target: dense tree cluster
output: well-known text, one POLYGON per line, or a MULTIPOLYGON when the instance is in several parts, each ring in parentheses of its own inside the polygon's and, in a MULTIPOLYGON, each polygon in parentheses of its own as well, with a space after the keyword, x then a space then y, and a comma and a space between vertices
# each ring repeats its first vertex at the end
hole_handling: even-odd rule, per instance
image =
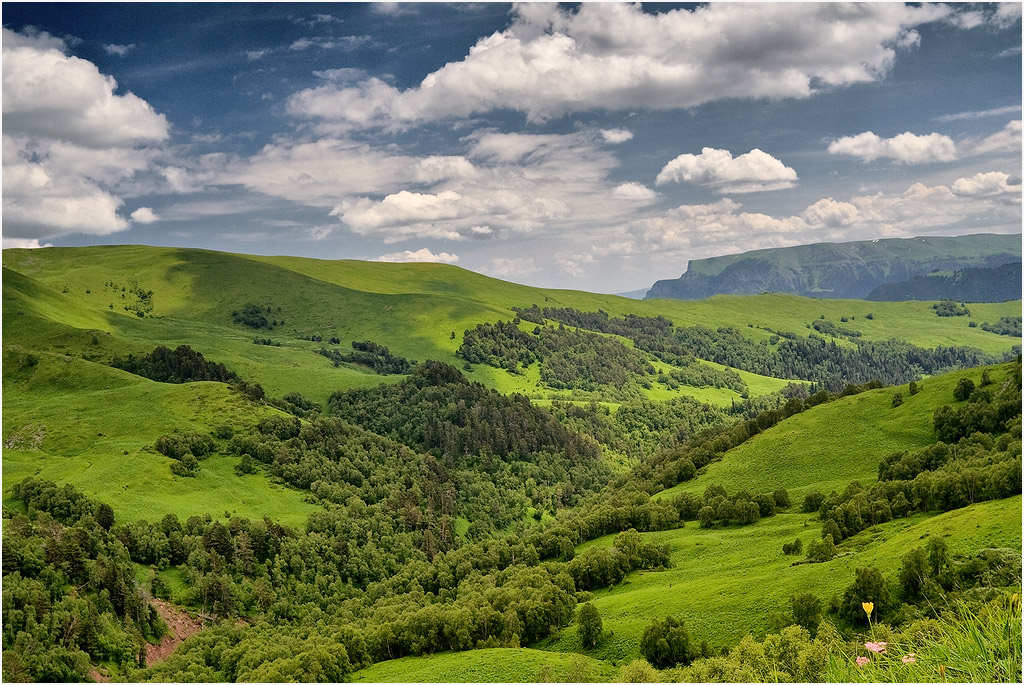
MULTIPOLYGON (((272 318, 268 319, 269 316, 273 317, 275 310, 269 305, 264 307, 251 303, 247 303, 237 310, 232 311, 232 317, 234 322, 254 329, 272 329, 279 325, 283 325, 285 321, 272 318)), ((280 307, 275 311, 280 312, 280 307)))
POLYGON ((220 363, 207 361, 201 353, 186 345, 182 345, 172 350, 164 346, 158 346, 151 353, 137 357, 131 353, 126 357, 115 357, 111 362, 112 366, 159 382, 178 383, 197 381, 215 381, 226 382, 238 380, 238 376, 220 363))
MULTIPOLYGON (((824 335, 835 337, 860 338, 863 335, 861 331, 844 327, 822 318, 812 322, 811 327, 816 331, 824 335)), ((846 317, 843 317, 844 322, 846 317)))
POLYGON ((621 582, 627 572, 640 568, 651 569, 669 567, 669 551, 667 546, 644 541, 634 528, 616 535, 612 548, 595 546, 572 559, 568 564, 567 569, 574 582, 576 589, 585 591, 610 586, 621 582))
POLYGON ((303 418, 312 418, 318 415, 322 409, 320 405, 307 399, 299 392, 286 393, 282 398, 271 398, 268 403, 281 410, 298 417, 303 418))
POLYGON ((163 622, 146 601, 134 582, 134 568, 126 549, 114 532, 107 531, 114 519, 111 508, 89 500, 69 486, 59 487, 51 482, 29 478, 12 487, 12 495, 26 507, 27 515, 3 508, 3 675, 6 682, 30 680, 67 682, 88 680, 92 663, 107 662, 127 666, 144 665, 144 648, 147 638, 159 638, 165 630, 163 622))
POLYGON ((175 460, 170 467, 172 474, 184 477, 194 477, 200 469, 199 460, 203 459, 210 455, 216 447, 214 442, 209 435, 194 433, 175 433, 173 434, 160 436, 154 446, 158 452, 175 460))
POLYGON ((944 300, 932 305, 933 310, 935 310, 937 316, 942 317, 969 316, 970 312, 963 303, 959 304, 952 300, 944 300))
POLYGON ((1001 335, 1004 335, 1016 338, 1020 338, 1022 334, 1022 317, 1002 317, 994 324, 990 324, 986 322, 981 324, 981 328, 986 331, 1001 335))
POLYGON ((737 373, 731 369, 718 369, 693 359, 683 362, 683 366, 673 369, 667 374, 659 373, 656 380, 674 390, 681 385, 700 388, 710 387, 731 389, 745 396, 748 391, 747 385, 737 373))
POLYGON ((514 373, 536 361, 540 361, 540 377, 543 382, 552 388, 563 389, 595 390, 603 386, 610 386, 619 389, 640 377, 654 374, 653 367, 641 355, 616 339, 589 332, 568 329, 564 327, 536 326, 532 334, 521 330, 515 320, 510 322, 485 323, 465 332, 462 344, 456 354, 471 364, 485 364, 514 373))
POLYGON ((417 361, 393 355, 387 347, 370 341, 352 341, 353 352, 344 355, 338 350, 322 348, 318 350, 319 354, 333 361, 335 367, 339 366, 343 362, 358 364, 371 368, 374 372, 381 375, 410 373, 417 361))
MULTIPOLYGON (((148 589, 156 596, 167 596, 168 589, 156 571, 175 567, 185 582, 175 599, 220 617, 247 616, 266 618, 249 628, 225 623, 194 638, 160 667, 133 675, 135 679, 181 680, 186 672, 214 680, 261 677, 269 679, 291 667, 313 679, 337 679, 349 671, 380 660, 447 649, 517 645, 538 640, 573 619, 578 591, 574 576, 589 588, 605 587, 633 569, 662 567, 668 563, 666 548, 644 542, 635 531, 617 536, 611 549, 596 549, 573 561, 573 546, 556 544, 549 532, 530 528, 500 539, 489 539, 430 554, 420 548, 424 536, 406 527, 403 514, 384 503, 368 505, 353 496, 344 506, 330 505, 311 515, 303 531, 273 523, 232 517, 225 523, 196 515, 183 522, 171 513, 156 523, 141 521, 111 529, 109 539, 126 565, 113 603, 139 596, 137 611, 147 611, 128 560, 152 567, 148 589), (555 555, 565 555, 569 561, 544 561, 555 555)), ((48 511, 102 531, 90 513, 100 508, 70 488, 30 479, 13 490, 34 516, 53 521, 48 511)), ((43 554, 29 553, 9 540, 11 530, 21 530, 5 521, 5 591, 35 566, 50 574, 43 554)), ((280 436, 294 433, 289 420, 269 421, 260 430, 280 436)), ((22 605, 5 597, 5 616, 22 605)), ((88 566, 78 546, 69 557, 88 566)), ((29 662, 5 656, 5 665, 29 662)), ((89 659, 78 659, 77 667, 86 667, 89 659)), ((56 535, 50 524, 39 528, 56 535)), ((59 637, 51 636, 48 644, 59 644, 59 637)), ((70 545, 70 534, 60 538, 70 545)))
POLYGON ((505 396, 480 384, 468 382, 458 369, 439 362, 429 361, 418 366, 412 375, 401 383, 332 394, 329 403, 332 415, 349 421, 380 435, 388 435, 410 447, 441 457, 449 467, 465 465, 487 472, 495 472, 502 463, 516 461, 535 462, 545 454, 560 455, 567 467, 583 467, 576 477, 591 481, 598 472, 608 473, 600 463, 600 447, 592 437, 571 432, 543 408, 536 407, 523 395, 505 396))
POLYGON ((582 312, 573 309, 541 308, 516 309, 522 319, 542 322, 547 319, 602 332, 618 334, 633 340, 636 348, 650 353, 669 364, 684 366, 694 357, 763 375, 813 381, 834 392, 850 383, 863 383, 875 378, 889 384, 905 383, 925 375, 1000 361, 974 348, 938 346, 934 349, 923 349, 898 340, 878 341, 859 341, 859 332, 819 319, 813 325, 827 328, 826 334, 845 336, 858 341, 856 346, 840 346, 813 333, 807 338, 775 332, 781 339, 774 348, 765 341, 758 343, 731 327, 708 328, 704 326, 675 326, 663 317, 652 318, 628 315, 620 319, 610 317, 604 312, 582 312))
POLYGON ((749 491, 740 491, 729 496, 721 485, 711 484, 705 490, 702 498, 692 493, 682 493, 672 501, 682 520, 697 520, 704 529, 717 523, 747 525, 757 522, 760 518, 774 516, 789 498, 786 490, 781 488, 773 492, 754 493, 749 491))
POLYGON ((684 396, 661 402, 644 399, 635 399, 622 403, 614 412, 606 406, 593 403, 583 406, 574 403, 553 401, 548 410, 571 431, 586 434, 594 438, 606 449, 622 454, 635 461, 650 456, 656 452, 674 447, 705 428, 727 421, 728 413, 689 397, 684 396))
POLYGON ((640 643, 640 653, 647 661, 656 667, 663 668, 681 665, 687 665, 694 659, 695 653, 689 634, 683 621, 673 616, 669 616, 663 620, 655 622, 647 626, 642 635, 640 643))

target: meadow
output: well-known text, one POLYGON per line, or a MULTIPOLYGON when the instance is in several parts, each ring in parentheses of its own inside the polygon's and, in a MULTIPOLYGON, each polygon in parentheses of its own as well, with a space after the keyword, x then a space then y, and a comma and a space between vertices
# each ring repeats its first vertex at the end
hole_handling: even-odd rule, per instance
MULTIPOLYGON (((4 250, 3 293, 4 504, 11 513, 28 511, 10 492, 27 475, 73 485, 88 497, 115 505, 116 524, 209 515, 217 525, 236 519, 270 520, 304 531, 310 514, 366 505, 338 495, 329 508, 315 494, 320 482, 302 490, 268 468, 237 474, 240 456, 219 439, 193 479, 171 474, 174 460, 156 451, 155 438, 176 432, 211 434, 228 425, 236 434, 261 436, 260 421, 282 422, 287 415, 268 404, 255 404, 220 382, 159 383, 109 366, 113 358, 187 344, 278 398, 293 391, 325 407, 330 393, 404 382, 405 376, 376 374, 358 363, 334 363, 316 352, 326 346, 347 351, 352 341, 384 342, 394 355, 418 361, 439 360, 489 389, 526 395, 537 408, 568 401, 583 409, 595 402, 616 411, 621 399, 544 385, 537 362, 515 373, 481 363, 469 365, 456 355, 464 331, 481 323, 512 319, 514 307, 540 306, 668 318, 678 326, 731 327, 768 349, 779 344, 779 332, 806 337, 816 321, 826 320, 861 332, 863 340, 901 339, 923 347, 970 346, 999 357, 1020 341, 969 325, 1021 314, 1021 301, 970 305, 970 317, 938 317, 929 302, 887 303, 813 299, 787 295, 717 296, 702 301, 630 300, 616 296, 518 286, 446 265, 372 263, 251 256, 145 246, 4 250), (233 313, 252 302, 275 323, 255 330, 236 322, 233 313)), ((856 569, 873 564, 891 578, 909 549, 942 538, 954 555, 991 547, 1020 551, 1021 496, 983 502, 944 513, 918 513, 870 528, 840 543, 835 559, 820 564, 782 553, 782 545, 799 538, 805 547, 820 537, 820 519, 799 510, 804 494, 841 490, 851 481, 873 483, 882 458, 895 451, 919 449, 937 440, 932 418, 964 377, 980 383, 981 370, 968 369, 922 379, 913 395, 906 384, 869 390, 807 408, 741 443, 680 484, 652 494, 658 502, 720 484, 728 491, 787 489, 793 505, 751 525, 685 526, 641 534, 644 540, 668 546, 668 568, 630 571, 621 582, 577 596, 599 610, 605 630, 594 648, 583 647, 574 622, 520 648, 486 648, 382 661, 350 675, 357 682, 617 681, 624 677, 620 669, 640 656, 639 638, 650 621, 674 614, 684 619, 692 637, 716 650, 736 645, 748 633, 759 639, 790 623, 790 597, 799 592, 812 591, 826 603, 852 581, 856 569)), ((781 390, 791 381, 739 370, 748 397, 728 388, 652 385, 639 390, 647 400, 662 401, 687 396, 728 410, 781 390)), ((554 527, 572 495, 529 479, 533 500, 501 534, 533 521, 554 527)), ((159 576, 172 599, 193 596, 183 570, 134 562, 134 577, 144 584, 159 576)), ((473 521, 455 514, 450 531, 465 545, 474 540, 473 521)), ((607 460, 608 477, 626 473, 639 462, 617 453, 607 460)), ((1014 371, 1006 364, 989 368, 995 388, 1010 380, 1014 371)), ((410 505, 380 500, 373 516, 389 516, 410 505)), ((612 547, 614 534, 577 545, 576 555, 595 547, 612 547)), ((409 549, 422 533, 414 525, 405 533, 409 549)), ((670 373, 673 365, 650 357, 654 369, 670 373)), ((427 491, 406 474, 407 492, 427 491)), ((850 337, 825 338, 839 346, 853 347, 850 337)), ((394 483, 360 491, 377 497, 394 483)), ((507 482, 531 465, 509 467, 507 482)), ((631 348, 634 341, 603 332, 631 348)))

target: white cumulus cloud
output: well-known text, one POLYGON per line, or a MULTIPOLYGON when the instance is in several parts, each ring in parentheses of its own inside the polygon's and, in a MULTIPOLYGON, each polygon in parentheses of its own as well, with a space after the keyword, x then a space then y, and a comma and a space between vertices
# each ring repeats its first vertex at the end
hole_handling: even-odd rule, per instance
POLYGON ((123 203, 118 188, 151 163, 151 154, 140 145, 165 141, 169 134, 166 117, 155 112, 149 104, 131 93, 117 96, 115 79, 102 75, 93 63, 65 54, 66 44, 44 33, 20 34, 3 28, 3 229, 6 237, 30 241, 76 233, 104 235, 128 229, 130 222, 118 213, 123 203))
POLYGON ((160 219, 150 207, 140 207, 131 213, 130 218, 133 222, 140 224, 145 224, 154 223, 160 219))
POLYGON ((54 47, 42 48, 9 40, 16 33, 3 28, 3 102, 4 132, 27 134, 62 140, 86 147, 124 146, 142 142, 161 141, 168 137, 168 125, 164 116, 155 112, 149 104, 133 94, 115 95, 117 84, 113 78, 102 74, 91 62, 65 54, 54 47))
POLYGON ((1020 182, 1012 183, 1008 174, 1001 172, 982 172, 970 177, 960 178, 953 183, 952 190, 955 195, 976 198, 997 198, 1004 199, 1012 203, 1020 203, 1022 188, 1020 182))
POLYGON ((705 147, 699 155, 683 154, 668 162, 657 176, 656 184, 661 185, 672 182, 683 182, 709 187, 721 193, 742 193, 783 189, 794 186, 798 180, 797 172, 769 154, 757 149, 735 157, 727 150, 705 147))
POLYGON ((652 201, 658 198, 658 193, 640 183, 634 182, 626 182, 615 187, 612 192, 615 197, 627 200, 634 200, 646 202, 652 201))
POLYGON ((744 211, 741 204, 727 198, 711 204, 678 206, 659 216, 649 216, 632 222, 628 228, 629 239, 608 247, 608 254, 630 254, 638 252, 669 258, 687 255, 691 258, 767 247, 833 240, 839 241, 884 237, 908 237, 924 234, 954 234, 976 230, 979 225, 1001 232, 1019 231, 1021 219, 1021 185, 1002 172, 987 172, 955 180, 950 186, 914 183, 901 193, 877 193, 853 196, 845 200, 822 198, 795 215, 775 217, 761 213, 744 211))
POLYGON ((950 161, 957 159, 957 151, 955 143, 947 136, 937 133, 922 135, 905 132, 890 138, 882 138, 873 132, 869 131, 853 136, 842 137, 830 143, 828 150, 831 154, 851 156, 869 162, 880 158, 891 159, 899 163, 910 165, 950 161))
POLYGON ((536 273, 540 270, 532 257, 520 257, 518 258, 494 258, 490 260, 487 266, 482 270, 484 273, 502 278, 519 278, 536 273))
POLYGON ((443 263, 452 264, 458 262, 459 258, 458 255, 445 252, 441 252, 437 254, 432 253, 428 248, 422 248, 415 251, 406 250, 402 252, 398 252, 381 255, 372 261, 389 262, 411 262, 434 263, 443 263))

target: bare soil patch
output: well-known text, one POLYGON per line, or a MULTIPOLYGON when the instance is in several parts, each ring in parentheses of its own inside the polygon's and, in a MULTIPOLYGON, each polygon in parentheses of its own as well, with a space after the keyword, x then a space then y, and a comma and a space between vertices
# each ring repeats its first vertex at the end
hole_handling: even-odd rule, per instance
POLYGON ((151 602, 168 626, 169 631, 157 645, 146 644, 146 664, 152 664, 166 659, 177 647, 184 640, 198 632, 204 627, 200 619, 194 618, 182 609, 164 600, 154 598, 151 602))

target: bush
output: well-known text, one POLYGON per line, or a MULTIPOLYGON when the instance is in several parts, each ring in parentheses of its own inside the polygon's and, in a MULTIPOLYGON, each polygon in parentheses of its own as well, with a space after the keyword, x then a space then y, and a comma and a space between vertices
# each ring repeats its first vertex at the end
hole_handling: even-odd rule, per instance
POLYGON ((781 508, 788 508, 791 503, 788 491, 784 488, 778 488, 773 492, 776 507, 781 508))
POLYGON ((584 647, 595 647, 602 632, 602 622, 597 608, 591 603, 587 602, 580 607, 577 618, 578 627, 582 643, 584 647))
POLYGON ((808 560, 815 562, 827 562, 834 558, 836 553, 833 536, 828 533, 823 539, 814 541, 808 546, 807 553, 808 560))
POLYGON ((234 430, 232 426, 224 424, 226 425, 220 425, 216 427, 213 432, 213 436, 218 439, 229 440, 233 438, 234 434, 234 430))
POLYGON ((658 682, 658 675, 656 670, 652 667, 650 663, 643 659, 636 659, 621 668, 620 674, 621 682, 630 683, 651 683, 658 682))
POLYGON ((710 528, 713 524, 715 516, 715 509, 705 504, 698 513, 699 524, 701 528, 710 528))
POLYGON ((925 582, 929 575, 929 568, 927 555, 924 549, 919 547, 904 555, 899 574, 899 580, 903 596, 907 600, 916 600, 922 596, 925 582))
POLYGON ((645 629, 640 642, 640 651, 642 656, 655 667, 662 668, 672 667, 679 664, 688 665, 694 657, 691 647, 689 634, 682 620, 669 616, 663 621, 657 621, 651 624, 645 629))
POLYGON ((801 554, 803 550, 803 544, 801 538, 797 538, 791 543, 784 543, 782 550, 783 549, 784 554, 791 555, 801 554))
POLYGON ((810 592, 806 592, 793 596, 792 601, 792 606, 794 621, 795 623, 811 632, 815 631, 821 618, 821 601, 817 596, 810 592))
POLYGON ((197 459, 191 454, 186 454, 183 458, 172 463, 170 467, 172 474, 183 477, 195 477, 199 469, 199 464, 197 459))
POLYGON ((863 607, 863 603, 869 602, 874 605, 871 620, 876 620, 887 613, 893 607, 893 601, 882 573, 876 566, 857 568, 855 580, 846 589, 843 594, 840 605, 840 616, 851 623, 859 625, 868 625, 868 616, 863 607))
POLYGON ((903 402, 903 398, 902 394, 898 392, 894 394, 891 404, 891 406, 894 408, 901 406, 903 402))
POLYGON ((819 491, 815 490, 806 494, 803 501, 802 510, 805 513, 813 513, 819 511, 820 508, 826 497, 819 491))
POLYGON ((966 401, 971 395, 975 388, 974 382, 968 378, 963 378, 958 381, 953 393, 953 396, 956 401, 966 401))

